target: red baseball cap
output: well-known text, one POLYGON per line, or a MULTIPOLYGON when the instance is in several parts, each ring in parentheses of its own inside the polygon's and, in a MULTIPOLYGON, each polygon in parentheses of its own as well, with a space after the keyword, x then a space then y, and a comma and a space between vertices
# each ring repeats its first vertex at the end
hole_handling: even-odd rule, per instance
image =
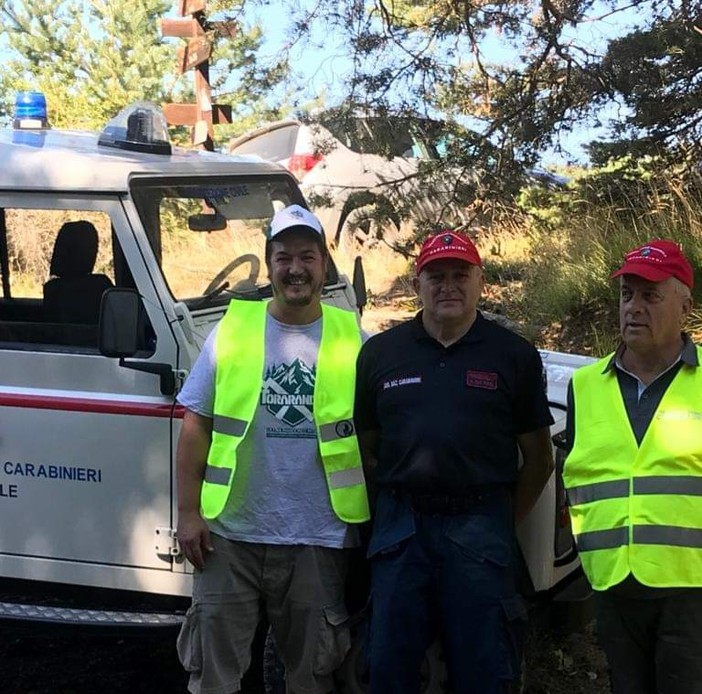
POLYGON ((654 240, 625 254, 624 262, 621 268, 611 274, 611 278, 627 274, 636 275, 653 282, 661 282, 673 276, 692 289, 693 285, 693 270, 691 265, 683 254, 679 244, 671 240, 654 240))
POLYGON ((427 264, 436 260, 451 258, 461 260, 481 267, 482 263, 478 251, 469 237, 456 231, 445 230, 426 238, 421 247, 416 263, 416 274, 418 275, 427 264))

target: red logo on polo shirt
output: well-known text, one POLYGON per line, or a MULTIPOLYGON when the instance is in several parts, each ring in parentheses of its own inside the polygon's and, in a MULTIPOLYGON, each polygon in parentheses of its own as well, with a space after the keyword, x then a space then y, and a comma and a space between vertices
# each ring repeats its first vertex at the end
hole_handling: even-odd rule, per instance
POLYGON ((496 390, 498 386, 498 374, 493 372, 488 372, 468 370, 466 373, 466 386, 471 387, 493 390, 496 390))

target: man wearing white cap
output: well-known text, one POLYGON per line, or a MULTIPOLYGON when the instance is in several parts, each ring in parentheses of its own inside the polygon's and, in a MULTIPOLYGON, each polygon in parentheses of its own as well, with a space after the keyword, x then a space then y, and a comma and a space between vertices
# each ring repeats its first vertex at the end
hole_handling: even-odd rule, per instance
POLYGON ((178 399, 186 411, 177 451, 179 514, 177 536, 186 556, 196 568, 192 602, 179 637, 178 650, 183 665, 191 674, 189 688, 194 694, 226 694, 237 692, 250 661, 251 644, 264 607, 286 670, 288 694, 325 694, 333 689, 332 673, 341 663, 350 645, 344 601, 345 549, 358 543, 354 525, 369 519, 368 503, 353 420, 355 359, 362 342, 355 314, 320 303, 328 256, 318 218, 297 204, 277 212, 270 224, 265 256, 274 298, 270 302, 232 301, 226 315, 206 343, 178 399))

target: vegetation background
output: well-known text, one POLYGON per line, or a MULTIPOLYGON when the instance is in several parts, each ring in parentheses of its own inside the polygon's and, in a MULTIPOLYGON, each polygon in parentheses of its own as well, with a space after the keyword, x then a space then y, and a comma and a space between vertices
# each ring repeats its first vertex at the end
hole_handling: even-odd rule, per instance
MULTIPOLYGON (((474 174, 455 181, 454 202, 467 211, 465 230, 474 235, 484 258, 488 280, 485 307, 518 321, 539 346, 602 355, 616 344, 616 290, 607 279, 626 250, 652 237, 679 240, 695 267, 698 288, 702 258, 702 0, 220 0, 208 2, 208 17, 236 20, 241 28, 233 40, 217 40, 211 75, 216 100, 234 107, 235 124, 219 131, 220 143, 261 123, 292 113, 309 117, 320 104, 348 111, 428 116, 442 121, 447 146, 444 158, 427 163, 420 172, 427 182, 465 170, 474 174), (309 94, 310 79, 301 66, 331 60, 326 46, 333 35, 344 48, 343 67, 327 90, 309 94), (561 185, 530 184, 528 173, 548 158, 560 160, 561 185), (568 137, 590 127, 599 134, 580 157, 567 152, 568 137), (273 23, 283 27, 279 49, 263 51, 273 23)), ((180 39, 162 39, 157 22, 174 8, 165 0, 0 0, 0 120, 12 121, 12 96, 19 89, 38 89, 46 94, 53 126, 97 129, 129 102, 146 98, 158 103, 193 100, 190 76, 175 74, 175 49, 180 39)), ((0 639, 3 691, 19 692, 178 691, 184 678, 173 658, 172 639, 151 645, 128 639, 102 644, 33 633, 0 639)), ((546 637, 532 645, 530 693, 606 691, 606 671, 590 634, 567 638, 546 637)), ((382 327, 416 309, 408 278, 416 242, 432 227, 428 224, 393 250, 379 242, 362 250, 368 272, 374 327, 382 327)), ((31 247, 12 259, 14 271, 34 272, 31 247)), ((702 314, 696 312, 689 326, 702 339, 702 314)), ((187 143, 188 132, 174 129, 174 139, 187 143)), ((401 214, 412 217, 411 199, 401 214)))
MULTIPOLYGON (((465 229, 476 237, 485 258, 488 277, 487 307, 519 321, 529 335, 545 346, 599 355, 615 343, 614 292, 607 278, 627 249, 651 237, 679 240, 697 269, 702 261, 700 151, 702 140, 702 0, 467 0, 209 0, 207 18, 237 21, 239 30, 233 39, 217 39, 210 73, 217 101, 233 104, 235 124, 219 130, 221 142, 254 126, 290 113, 303 114, 323 102, 323 95, 304 101, 304 66, 330 58, 323 45, 332 36, 342 37, 344 65, 329 91, 342 111, 422 115, 441 120, 447 145, 444 158, 427 162, 420 172, 427 182, 468 170, 474 174, 456 181, 453 202, 465 211, 465 229), (525 175, 546 158, 560 155, 563 185, 536 185, 525 175), (567 164, 566 147, 570 134, 593 126, 599 134, 576 163, 567 164), (262 50, 270 38, 274 15, 282 38, 278 51, 262 50)), ((13 94, 19 89, 38 89, 46 92, 53 126, 99 128, 123 106, 139 98, 162 102, 193 99, 191 76, 175 72, 175 47, 182 39, 162 39, 157 21, 175 10, 167 0, 7 0, 0 4, 0 46, 4 67, 0 75, 0 118, 11 119, 13 94)), ((439 215, 399 247, 400 256, 390 257, 377 245, 363 250, 377 307, 388 291, 409 309, 413 307, 402 277, 419 237, 446 222, 439 215)), ((702 332, 702 316, 697 312, 690 323, 694 334, 702 332)), ((188 132, 174 129, 174 138, 187 142, 188 132)), ((411 199, 400 214, 412 216, 411 199)))

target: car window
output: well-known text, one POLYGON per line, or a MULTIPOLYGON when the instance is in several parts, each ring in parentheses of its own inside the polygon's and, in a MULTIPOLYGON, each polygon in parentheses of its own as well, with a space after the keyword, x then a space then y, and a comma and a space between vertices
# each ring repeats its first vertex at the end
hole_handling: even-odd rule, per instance
POLYGON ((231 153, 242 155, 252 154, 260 156, 264 159, 277 162, 288 158, 294 153, 296 140, 299 128, 299 124, 292 124, 262 133, 230 149, 231 153))
POLYGON ((2 284, 0 299, 0 348, 57 351, 96 350, 98 317, 103 292, 117 284, 115 266, 120 264, 121 254, 108 214, 92 209, 26 209, 6 207, 0 211, 0 273, 2 284))
POLYGON ((409 158, 434 159, 439 156, 436 148, 438 125, 426 119, 391 117, 382 118, 376 117, 358 117, 340 116, 338 117, 322 117, 321 122, 330 132, 348 148, 358 153, 373 154, 409 158))

